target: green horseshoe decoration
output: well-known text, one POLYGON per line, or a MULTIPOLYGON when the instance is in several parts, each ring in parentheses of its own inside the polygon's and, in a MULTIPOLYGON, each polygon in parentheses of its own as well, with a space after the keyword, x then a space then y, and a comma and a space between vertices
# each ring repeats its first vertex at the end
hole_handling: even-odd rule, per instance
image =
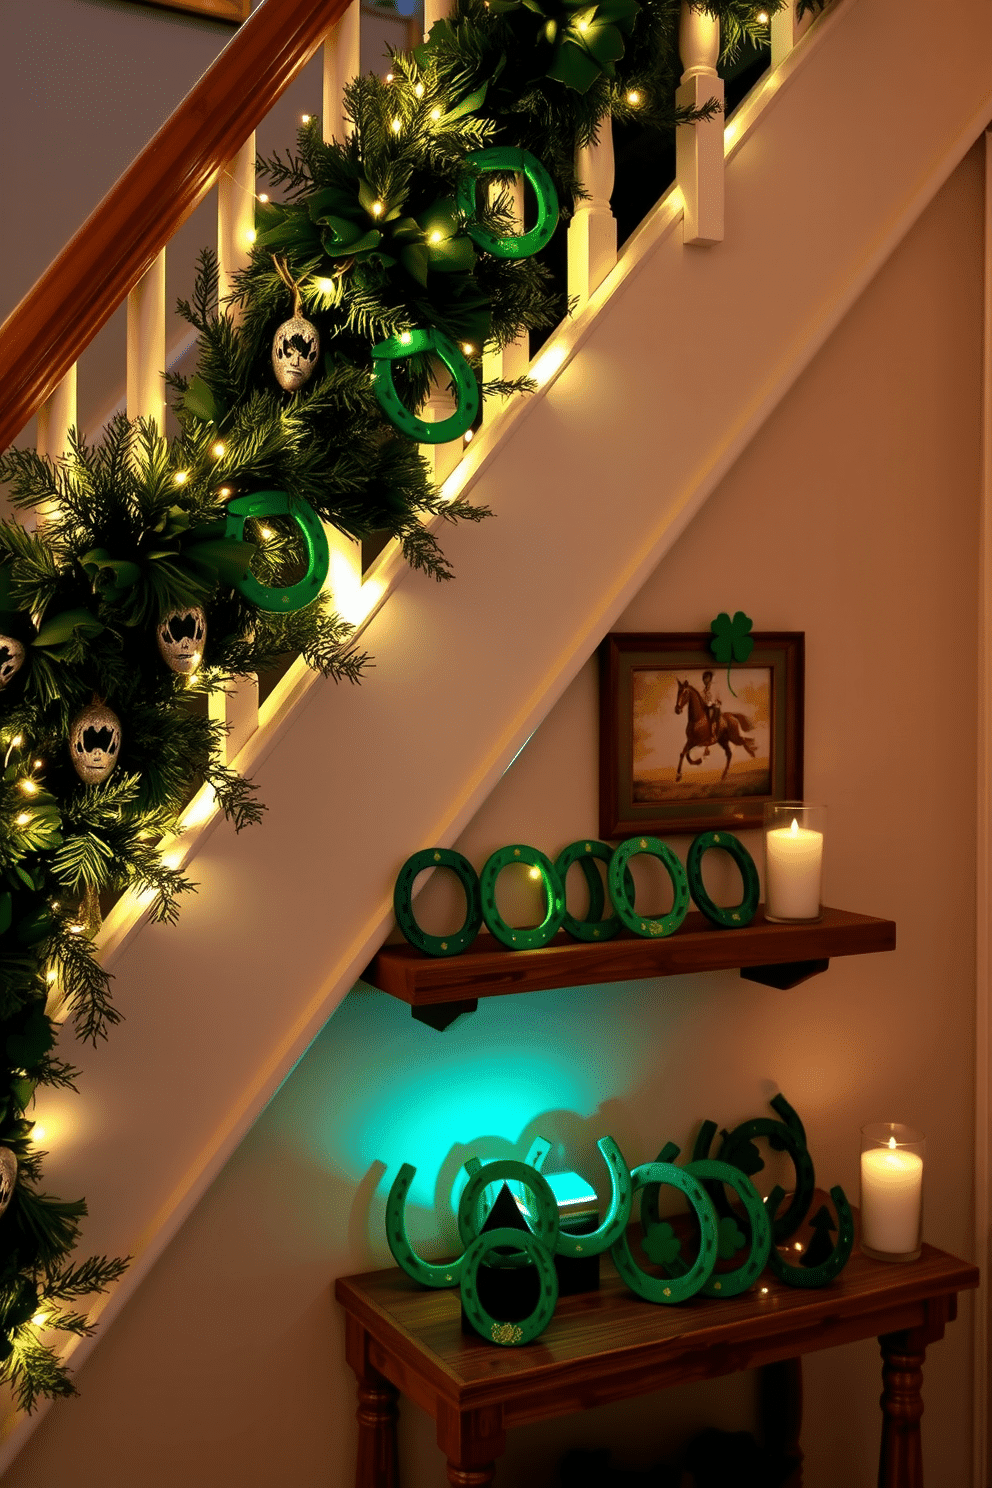
POLYGON ((425 1287, 440 1289, 459 1284, 465 1255, 446 1265, 436 1265, 423 1261, 413 1250, 408 1238, 405 1223, 405 1210, 408 1193, 417 1171, 411 1164, 404 1164, 390 1189, 386 1209, 386 1231, 389 1248, 398 1265, 413 1279, 425 1287))
POLYGON ((308 502, 294 499, 285 492, 264 491, 232 499, 228 504, 225 532, 226 539, 242 540, 245 520, 288 515, 296 522, 305 544, 308 565, 306 573, 300 581, 284 588, 263 587, 249 571, 235 581, 235 586, 246 599, 261 609, 277 612, 288 613, 304 608, 318 597, 328 572, 329 554, 327 539, 319 519, 308 502))
POLYGON ((700 1247, 695 1262, 679 1277, 654 1277, 643 1271, 633 1258, 626 1230, 611 1248, 611 1256, 618 1271, 630 1289, 647 1301, 664 1305, 670 1305, 686 1301, 704 1286, 712 1274, 718 1255, 718 1221, 712 1202, 699 1181, 687 1170, 666 1162, 645 1164, 633 1170, 631 1177, 633 1194, 649 1185, 668 1185, 676 1188, 685 1195, 695 1212, 700 1227, 700 1247))
MULTIPOLYGON (((853 1217, 843 1189, 838 1185, 829 1190, 838 1218, 838 1239, 831 1254, 821 1265, 808 1267, 788 1265, 776 1249, 771 1249, 769 1261, 774 1275, 787 1285, 802 1288, 813 1288, 829 1284, 843 1269, 850 1257, 854 1241, 854 1228, 853 1217)), ((767 1199, 767 1210, 773 1218, 784 1196, 783 1188, 776 1186, 767 1199)))
MULTIPOLYGON (((554 864, 566 896, 566 907, 563 924, 569 934, 580 941, 608 940, 616 934, 622 923, 616 912, 605 920, 601 918, 605 903, 603 885, 593 859, 609 864, 613 850, 605 843, 594 840, 579 840, 568 845, 559 855, 554 864), (588 918, 580 922, 567 911, 567 872, 574 863, 579 863, 589 891, 588 918)), ((625 880, 629 899, 633 903, 634 887, 628 871, 625 880)))
POLYGON ((812 1160, 806 1146, 804 1129, 797 1115, 782 1095, 772 1099, 771 1105, 789 1119, 780 1122, 765 1118, 756 1118, 737 1127, 730 1134, 724 1134, 717 1156, 720 1161, 729 1163, 750 1176, 764 1167, 764 1163, 752 1144, 755 1137, 766 1137, 775 1150, 788 1152, 796 1171, 796 1187, 790 1203, 784 1213, 773 1221, 773 1238, 776 1245, 782 1243, 796 1231, 807 1215, 815 1188, 815 1174, 812 1160))
POLYGON ((396 880, 393 899, 397 923, 408 941, 427 955, 439 957, 461 954, 475 939, 482 924, 482 905, 479 879, 473 867, 463 855, 451 849, 434 848, 420 850, 406 860, 396 880), (413 884, 421 870, 435 867, 453 870, 464 890, 466 899, 466 914, 460 930, 444 936, 436 936, 424 931, 416 920, 412 903, 413 884))
POLYGON ((400 432, 416 442, 432 444, 449 442, 461 437, 473 424, 479 409, 478 385, 469 363, 457 345, 444 333, 436 329, 409 331, 380 342, 372 348, 374 390, 385 415, 400 432), (436 423, 427 423, 409 410, 399 397, 393 382, 393 362, 424 353, 437 356, 449 371, 456 390, 456 410, 450 416, 436 423))
POLYGON ((689 888, 693 901, 710 922, 722 928, 740 928, 750 923, 757 909, 760 893, 758 873, 752 857, 739 839, 727 832, 707 832, 696 837, 689 850, 686 866, 689 888), (743 880, 743 897, 739 904, 730 908, 717 906, 706 890, 702 878, 702 860, 706 852, 713 848, 726 851, 736 864, 743 880))
MULTIPOLYGON (((725 1298, 737 1296, 754 1284, 768 1263, 772 1247, 772 1230, 769 1213, 755 1187, 746 1174, 728 1164, 712 1160, 701 1160, 688 1163, 685 1170, 703 1182, 729 1185, 741 1199, 750 1228, 750 1248, 748 1256, 738 1269, 712 1276, 701 1289, 703 1295, 725 1298)), ((731 1222, 738 1216, 730 1215, 731 1222)))
POLYGON ((611 1182, 611 1199, 604 1222, 591 1234, 577 1236, 560 1231, 555 1248, 556 1254, 573 1257, 598 1255, 611 1248, 626 1229, 629 1222, 633 1194, 629 1169, 615 1141, 608 1135, 596 1143, 606 1162, 611 1182))
POLYGON ((681 862, 668 846, 656 837, 629 838, 617 847, 611 858, 608 876, 609 892, 618 915, 626 927, 638 935, 647 938, 671 935, 684 921, 690 902, 688 880, 681 862), (636 911, 633 896, 628 897, 627 888, 628 879, 627 868, 630 858, 642 853, 658 858, 666 870, 673 885, 673 905, 668 914, 656 917, 638 915, 636 911))
MULTIPOLYGON (((463 1244, 468 1248, 477 1237, 476 1210, 480 1199, 489 1186, 498 1181, 514 1180, 522 1184, 530 1193, 534 1202, 535 1215, 531 1222, 531 1230, 550 1252, 554 1252, 559 1236, 559 1218, 557 1204, 549 1184, 536 1168, 516 1159, 501 1159, 481 1166, 470 1177, 460 1197, 457 1218, 459 1234, 463 1244)), ((520 1241, 523 1231, 509 1231, 520 1241)), ((515 1241, 504 1241, 503 1245, 513 1245, 515 1241)))
POLYGON ((511 844, 492 854, 484 866, 480 878, 483 915, 487 927, 498 940, 509 948, 517 950, 538 948, 547 944, 561 927, 565 914, 564 891, 555 867, 542 852, 525 844, 511 844), (547 906, 544 919, 538 926, 528 929, 510 927, 500 914, 495 899, 495 881, 501 871, 514 862, 538 869, 543 882, 547 906))
POLYGON ((558 1296, 558 1282, 552 1255, 542 1241, 530 1233, 507 1228, 490 1231, 473 1240, 465 1253, 460 1284, 462 1302, 467 1316, 480 1336, 496 1344, 512 1347, 531 1342, 542 1332, 553 1316, 558 1296), (496 1320, 485 1310, 478 1296, 477 1283, 478 1268, 489 1251, 509 1247, 524 1251, 537 1269, 540 1287, 539 1301, 534 1311, 527 1318, 514 1322, 496 1320))
POLYGON ((479 247, 496 257, 508 259, 521 259, 530 256, 546 246, 557 226, 559 211, 555 187, 548 172, 538 159, 528 151, 510 147, 496 147, 470 153, 465 160, 465 171, 459 184, 457 198, 458 208, 469 220, 466 231, 479 247), (476 212, 476 184, 480 176, 494 172, 523 174, 533 189, 537 203, 538 217, 535 226, 525 233, 513 236, 499 236, 472 222, 476 212))
MULTIPOLYGON (((540 1136, 536 1136, 524 1160, 525 1165, 540 1171, 551 1149, 551 1142, 540 1136)), ((492 1206, 487 1196, 487 1189, 485 1189, 477 1202, 476 1214, 479 1229, 485 1223, 492 1206)), ((479 1157, 473 1156, 465 1161, 463 1168, 470 1179, 484 1167, 479 1157)))

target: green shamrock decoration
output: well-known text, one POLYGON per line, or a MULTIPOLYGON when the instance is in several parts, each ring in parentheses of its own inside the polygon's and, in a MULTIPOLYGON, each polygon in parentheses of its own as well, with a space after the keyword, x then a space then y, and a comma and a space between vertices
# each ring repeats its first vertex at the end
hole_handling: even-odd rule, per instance
POLYGON ((746 1246, 747 1240, 738 1227, 734 1218, 726 1217, 719 1220, 718 1241, 718 1254, 721 1260, 732 1260, 737 1252, 746 1246))
POLYGON ((643 1248, 649 1259, 660 1266, 668 1268, 681 1256, 681 1243, 674 1233, 672 1226, 668 1222, 663 1222, 643 1237, 643 1248))
POLYGON ((753 650, 754 640, 750 633, 753 626, 753 620, 742 611, 736 611, 732 620, 726 612, 722 612, 711 621, 710 628, 713 635, 710 648, 716 660, 727 667, 727 685, 733 696, 737 696, 730 679, 730 665, 732 661, 742 664, 748 660, 753 650))

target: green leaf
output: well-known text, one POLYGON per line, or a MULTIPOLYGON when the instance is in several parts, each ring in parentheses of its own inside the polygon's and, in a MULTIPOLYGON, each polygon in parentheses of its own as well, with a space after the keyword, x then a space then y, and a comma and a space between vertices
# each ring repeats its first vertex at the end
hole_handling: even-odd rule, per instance
POLYGON ((104 625, 87 609, 81 608, 63 612, 45 620, 31 644, 40 648, 55 647, 81 637, 93 637, 105 629, 104 625))
POLYGON ((420 284, 426 288, 429 265, 427 248, 422 244, 414 244, 402 249, 399 257, 401 263, 408 273, 420 284))
POLYGON ((191 379, 183 395, 183 410, 204 423, 217 424, 221 422, 223 411, 213 391, 199 375, 195 374, 191 379))
POLYGON ((457 104, 443 115, 443 121, 453 121, 464 117, 469 114, 477 112, 482 106, 485 100, 488 87, 488 79, 480 87, 464 98, 457 104))

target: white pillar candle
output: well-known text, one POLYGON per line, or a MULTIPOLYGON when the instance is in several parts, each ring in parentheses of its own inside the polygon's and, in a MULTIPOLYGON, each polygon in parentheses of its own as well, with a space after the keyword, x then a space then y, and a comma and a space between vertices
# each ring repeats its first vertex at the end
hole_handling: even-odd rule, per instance
POLYGON ((786 920, 814 920, 820 915, 821 872, 823 845, 823 833, 800 826, 794 817, 791 827, 774 829, 766 832, 766 913, 770 918, 786 920))
POLYGON ((917 1153, 898 1148, 893 1136, 888 1146, 864 1150, 861 1155, 861 1215, 863 1244, 875 1251, 896 1255, 908 1255, 918 1250, 920 1234, 923 1160, 917 1153))

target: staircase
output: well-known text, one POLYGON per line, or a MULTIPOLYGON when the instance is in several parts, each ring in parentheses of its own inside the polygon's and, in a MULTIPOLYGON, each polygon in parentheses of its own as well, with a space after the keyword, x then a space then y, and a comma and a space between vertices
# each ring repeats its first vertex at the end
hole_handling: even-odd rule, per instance
MULTIPOLYGON (((444 538, 458 578, 442 587, 405 573, 388 551, 361 583, 352 563, 338 582, 377 664, 361 689, 333 688, 294 668, 258 711, 250 695, 229 702, 242 741, 235 763, 254 778, 269 809, 263 824, 236 839, 202 801, 192 803, 190 832, 175 846, 200 886, 175 930, 142 924, 139 905, 119 904, 104 929, 104 954, 126 1022, 105 1048, 70 1052, 83 1071, 79 1097, 48 1091, 38 1118, 56 1137, 46 1175, 53 1191, 88 1196, 87 1250, 134 1254, 134 1265, 105 1306, 100 1336, 381 943, 391 924, 391 890, 397 867, 416 847, 452 842, 632 597, 992 117, 992 12, 982 0, 954 0, 936 25, 921 0, 838 0, 740 108, 725 130, 725 239, 711 247, 685 246, 684 201, 692 179, 712 207, 710 166, 698 157, 609 268, 593 249, 583 305, 544 347, 533 369, 540 390, 485 426, 446 478, 445 491, 492 505, 496 519, 444 538)), ((340 3, 297 6, 315 48, 340 3)), ((31 413, 31 396, 15 396, 4 430, 9 439, 31 413)), ((13 1424, 0 1459, 9 1464, 33 1421, 13 1424)), ((49 449, 69 396, 65 389, 49 418, 49 449)), ((81 346, 56 349, 65 374, 81 346)))

